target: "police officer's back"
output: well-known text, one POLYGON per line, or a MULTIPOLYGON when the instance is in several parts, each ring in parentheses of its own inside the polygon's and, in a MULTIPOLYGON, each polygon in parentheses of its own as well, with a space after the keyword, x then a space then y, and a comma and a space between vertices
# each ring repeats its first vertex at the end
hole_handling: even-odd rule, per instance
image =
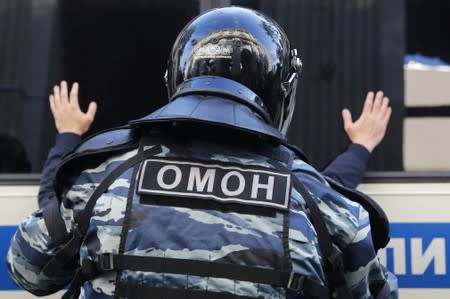
POLYGON ((319 173, 305 162, 300 152, 285 143, 285 136, 293 113, 297 80, 302 65, 281 28, 271 19, 253 10, 233 7, 209 11, 186 26, 177 38, 170 57, 166 77, 170 103, 153 113, 126 126, 100 133, 81 144, 60 166, 55 181, 56 192, 61 201, 50 204, 23 222, 12 243, 8 258, 10 272, 15 281, 27 290, 40 295, 57 291, 73 278, 66 298, 259 298, 389 298, 390 292, 383 269, 376 256, 376 250, 387 243, 387 229, 384 214, 368 199, 337 185, 334 191, 319 173), (376 231, 372 236, 370 222, 379 219, 376 231))

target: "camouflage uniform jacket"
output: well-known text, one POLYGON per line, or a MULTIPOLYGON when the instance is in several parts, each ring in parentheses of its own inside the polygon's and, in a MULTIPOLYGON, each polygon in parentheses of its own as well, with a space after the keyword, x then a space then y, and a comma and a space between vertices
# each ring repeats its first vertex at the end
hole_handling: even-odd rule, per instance
MULTIPOLYGON (((142 202, 140 193, 128 191, 135 190, 137 172, 130 168, 122 174, 97 201, 88 231, 80 250, 80 259, 88 259, 103 253, 124 253, 128 255, 229 262, 267 267, 280 261, 282 254, 283 213, 277 211, 269 216, 218 210, 199 207, 186 207, 142 202)), ((386 282, 386 274, 377 257, 371 238, 369 215, 361 206, 329 188, 321 174, 298 158, 292 165, 293 173, 301 180, 317 202, 333 241, 342 251, 345 267, 345 278, 355 298, 375 298, 374 292, 386 282)), ((146 285, 179 289, 185 288, 212 292, 225 292, 250 298, 286 298, 287 289, 264 284, 221 278, 125 270, 108 272, 85 282, 79 298, 113 298, 117 284, 146 285)), ((74 274, 75 266, 54 277, 48 277, 41 272, 42 268, 58 249, 50 237, 43 216, 43 209, 39 209, 21 223, 11 243, 7 258, 9 271, 16 284, 37 295, 46 295, 63 288, 74 274)), ((309 219, 302 196, 292 186, 288 211, 288 246, 293 271, 307 276, 325 285, 326 281, 316 233, 309 219)), ((74 215, 84 208, 86 202, 97 186, 112 169, 138 152, 136 148, 97 161, 72 177, 63 192, 60 210, 68 233, 72 230, 74 215)), ((269 169, 273 168, 266 157, 241 147, 193 140, 183 149, 183 157, 169 146, 162 144, 162 150, 155 158, 213 162, 218 164, 269 169)), ((299 292, 293 298, 306 298, 299 292)), ((135 169, 142 168, 142 163, 135 169)))

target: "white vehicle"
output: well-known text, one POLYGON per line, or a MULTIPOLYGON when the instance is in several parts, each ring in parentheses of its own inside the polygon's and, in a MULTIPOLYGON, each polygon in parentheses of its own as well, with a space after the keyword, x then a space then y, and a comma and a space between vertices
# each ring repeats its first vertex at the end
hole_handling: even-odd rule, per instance
MULTIPOLYGON (((379 256, 382 261, 398 278, 400 289, 400 298, 415 299, 431 298, 436 299, 450 299, 450 173, 370 173, 366 178, 365 182, 359 186, 360 190, 373 197, 385 210, 391 222, 391 240, 386 249, 380 251, 379 256)), ((5 256, 9 241, 19 223, 37 208, 38 175, 30 176, 25 180, 19 176, 11 176, 1 175, 0 180, 0 201, 5 208, 0 210, 0 256, 5 256)), ((7 273, 4 259, 0 259, 0 299, 21 299, 34 298, 32 295, 18 289, 10 279, 7 273)), ((61 292, 44 298, 61 298, 61 292)))

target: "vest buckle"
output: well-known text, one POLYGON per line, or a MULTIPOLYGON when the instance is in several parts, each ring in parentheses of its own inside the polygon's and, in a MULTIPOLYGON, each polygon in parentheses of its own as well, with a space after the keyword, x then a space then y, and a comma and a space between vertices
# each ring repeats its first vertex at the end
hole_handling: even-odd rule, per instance
POLYGON ((304 275, 300 275, 296 273, 292 272, 291 271, 287 286, 288 289, 296 291, 302 291, 304 287, 305 277, 304 275))
POLYGON ((97 268, 97 269, 99 272, 108 271, 114 270, 114 255, 111 253, 106 253, 104 254, 103 254, 96 256, 95 260, 97 268))

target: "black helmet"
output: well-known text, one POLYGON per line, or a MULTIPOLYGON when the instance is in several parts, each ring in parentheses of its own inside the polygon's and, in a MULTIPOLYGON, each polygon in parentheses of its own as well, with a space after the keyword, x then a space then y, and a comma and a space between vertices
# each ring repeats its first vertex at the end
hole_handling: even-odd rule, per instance
POLYGON ((223 77, 237 82, 248 88, 257 95, 248 106, 285 135, 290 123, 295 105, 295 94, 298 75, 301 69, 301 62, 297 55, 296 50, 291 50, 290 45, 285 33, 277 23, 267 16, 254 10, 235 6, 210 10, 195 18, 181 31, 174 44, 169 60, 165 78, 170 100, 178 91, 180 84, 197 77, 208 76, 223 77))

